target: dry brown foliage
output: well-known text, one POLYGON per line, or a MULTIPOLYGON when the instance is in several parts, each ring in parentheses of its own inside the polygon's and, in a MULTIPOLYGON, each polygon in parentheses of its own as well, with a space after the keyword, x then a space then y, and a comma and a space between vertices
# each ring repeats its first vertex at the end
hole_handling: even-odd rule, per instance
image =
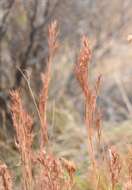
POLYGON ((0 183, 0 189, 8 190, 12 190, 13 189, 12 184, 12 180, 11 175, 6 165, 2 163, 0 163, 0 178, 2 181, 2 183, 0 183))
POLYGON ((79 82, 84 94, 85 98, 85 120, 87 129, 88 139, 88 146, 89 152, 93 166, 95 166, 94 150, 93 145, 94 129, 97 129, 99 140, 100 138, 101 132, 100 119, 100 115, 98 110, 96 106, 96 101, 98 94, 100 83, 100 81, 101 77, 99 76, 95 84, 95 86, 93 89, 90 85, 89 78, 89 67, 91 56, 91 51, 89 45, 88 39, 84 36, 83 35, 82 42, 82 47, 78 58, 75 67, 75 73, 76 77, 79 82))
POLYGON ((109 166, 111 181, 112 186, 112 190, 114 190, 116 185, 118 182, 120 176, 121 168, 121 163, 119 155, 116 151, 115 149, 111 148, 109 150, 109 166))
POLYGON ((43 82, 41 93, 40 91, 39 104, 40 121, 41 125, 41 147, 44 147, 46 142, 48 141, 47 126, 47 117, 46 117, 48 93, 49 84, 50 80, 51 68, 54 56, 56 52, 58 47, 58 43, 57 39, 58 35, 58 29, 57 22, 55 21, 49 26, 48 35, 48 45, 49 49, 48 56, 47 67, 46 72, 42 74, 42 84, 43 82))
MULTIPOLYGON (((48 92, 51 76, 51 68, 56 51, 58 47, 58 31, 57 22, 55 21, 49 26, 48 35, 48 45, 49 49, 48 56, 46 71, 42 75, 42 89, 40 93, 38 101, 38 106, 32 92, 31 93, 39 118, 40 122, 40 142, 39 150, 35 151, 32 147, 33 142, 34 138, 33 131, 33 122, 34 118, 27 113, 23 106, 21 97, 20 90, 14 90, 10 92, 11 102, 11 108, 13 124, 16 134, 15 142, 21 157, 22 181, 22 190, 69 190, 73 189, 75 184, 74 177, 76 171, 76 167, 74 163, 63 158, 58 158, 51 152, 47 149, 46 145, 48 141, 47 118, 47 108, 48 92)), ((82 89, 84 95, 85 101, 85 120, 87 132, 88 142, 88 150, 92 165, 92 169, 90 175, 93 180, 95 184, 93 189, 99 190, 103 190, 105 189, 102 185, 100 173, 105 170, 100 167, 98 167, 98 161, 95 154, 95 142, 97 136, 99 144, 101 143, 102 134, 101 121, 101 116, 100 111, 97 105, 97 97, 99 93, 101 77, 99 76, 93 87, 92 86, 89 79, 89 68, 91 57, 91 51, 89 47, 89 43, 87 38, 83 35, 82 42, 82 47, 81 49, 75 65, 75 74, 78 81, 82 89), (95 174, 94 179, 92 174, 95 174), (102 169, 100 172, 98 168, 102 169)), ((120 176, 122 165, 120 157, 116 150, 112 148, 108 149, 109 155, 109 159, 107 159, 107 154, 105 159, 101 161, 103 162, 107 160, 108 167, 106 173, 110 175, 110 179, 109 190, 115 190, 117 185, 120 180, 120 176)), ((2 186, 4 190, 13 190, 12 183, 10 173, 5 164, 0 164, 0 177, 2 181, 2 186)), ((132 156, 131 151, 127 162, 129 180, 124 184, 124 190, 130 190, 132 182, 132 156)), ((29 87, 30 91, 32 89, 29 87)))
POLYGON ((33 140, 32 128, 33 124, 33 120, 29 115, 23 108, 21 99, 20 95, 18 91, 13 91, 11 92, 10 92, 12 104, 11 109, 12 113, 13 125, 15 129, 16 133, 16 145, 20 153, 21 157, 22 170, 23 180, 23 189, 27 190, 31 190, 33 185, 32 172, 32 148, 31 148, 33 140))
POLYGON ((45 73, 42 74, 42 89, 39 96, 39 102, 37 107, 36 101, 35 103, 40 121, 40 130, 41 134, 40 143, 40 148, 37 153, 33 151, 32 147, 33 139, 33 118, 27 113, 23 107, 22 103, 22 99, 20 96, 20 91, 16 90, 10 92, 11 101, 12 103, 11 107, 13 123, 16 133, 16 145, 18 149, 21 156, 22 178, 23 182, 21 187, 25 190, 41 189, 50 190, 70 190, 73 184, 73 175, 75 171, 75 166, 71 165, 68 161, 64 163, 64 159, 58 159, 52 154, 46 151, 46 143, 48 142, 47 121, 47 115, 46 117, 47 107, 48 91, 50 80, 51 71, 51 67, 53 60, 55 54, 58 47, 58 43, 57 38, 58 34, 57 23, 55 20, 49 27, 48 34, 48 39, 49 51, 47 63, 47 67, 45 73), (65 173, 69 174, 65 179, 65 173), (33 169, 35 171, 33 174, 33 169))

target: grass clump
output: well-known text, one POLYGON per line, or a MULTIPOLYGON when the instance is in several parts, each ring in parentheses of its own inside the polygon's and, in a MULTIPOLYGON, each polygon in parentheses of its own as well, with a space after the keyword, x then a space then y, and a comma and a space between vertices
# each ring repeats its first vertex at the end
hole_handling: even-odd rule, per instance
MULTIPOLYGON (((20 181, 19 189, 28 190, 73 190, 121 190, 119 189, 128 190, 132 189, 132 150, 130 146, 128 150, 128 155, 124 156, 120 155, 117 148, 112 146, 106 145, 103 136, 101 116, 100 110, 97 105, 97 98, 99 94, 101 76, 98 76, 94 86, 90 84, 89 77, 89 69, 91 57, 91 52, 88 40, 86 36, 83 36, 82 41, 82 46, 74 68, 75 74, 84 95, 85 109, 85 113, 84 118, 86 127, 89 163, 86 165, 87 169, 85 169, 86 173, 80 174, 80 169, 78 169, 74 162, 70 161, 65 158, 55 156, 51 149, 48 136, 47 109, 48 92, 51 76, 51 69, 53 60, 58 47, 58 31, 57 22, 53 22, 49 27, 48 34, 48 44, 49 50, 46 69, 45 73, 42 73, 42 88, 37 103, 35 99, 28 80, 24 74, 24 76, 28 83, 28 86, 38 115, 40 127, 40 135, 38 147, 33 150, 34 135, 33 128, 34 118, 30 115, 27 112, 23 107, 20 90, 11 91, 10 93, 12 105, 11 106, 13 125, 16 133, 15 142, 17 148, 20 155, 20 163, 22 178, 20 181)), ((11 190, 15 188, 15 185, 10 172, 5 164, 1 163, 0 166, 0 184, 3 189, 7 190, 11 190)), ((65 117, 63 123, 67 122, 65 117)))

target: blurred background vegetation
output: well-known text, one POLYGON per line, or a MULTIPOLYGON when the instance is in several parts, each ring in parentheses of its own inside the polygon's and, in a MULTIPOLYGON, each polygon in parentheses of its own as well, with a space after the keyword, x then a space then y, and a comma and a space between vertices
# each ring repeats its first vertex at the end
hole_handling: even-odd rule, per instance
MULTIPOLYGON (((47 55, 47 30, 49 23, 55 19, 58 21, 60 30, 59 37, 60 44, 59 51, 53 64, 52 73, 52 78, 50 87, 48 112, 49 128, 49 134, 52 146, 54 151, 61 156, 73 159, 79 163, 83 161, 84 165, 87 158, 86 134, 83 119, 84 107, 81 89, 77 83, 73 73, 73 66, 76 60, 76 56, 79 51, 81 35, 85 34, 88 36, 92 52, 92 63, 90 72, 91 82, 97 78, 98 74, 102 74, 103 78, 101 88, 100 96, 98 99, 98 103, 101 108, 103 121, 103 125, 106 134, 109 138, 108 144, 123 144, 124 142, 131 143, 129 140, 132 136, 131 122, 132 118, 132 66, 131 62, 132 58, 132 46, 127 41, 128 34, 131 33, 132 13, 132 0, 69 0, 0 0, 0 153, 0 158, 6 160, 8 164, 13 166, 14 158, 16 153, 11 142, 14 134, 12 124, 10 109, 10 105, 9 90, 14 89, 21 89, 23 101, 26 108, 33 116, 36 112, 27 84, 18 68, 20 68, 30 79, 31 87, 36 98, 37 98, 41 87, 41 72, 45 70, 47 55), (7 157, 7 149, 9 155, 7 157)), ((34 115, 35 119, 34 127, 38 128, 37 119, 34 115)))

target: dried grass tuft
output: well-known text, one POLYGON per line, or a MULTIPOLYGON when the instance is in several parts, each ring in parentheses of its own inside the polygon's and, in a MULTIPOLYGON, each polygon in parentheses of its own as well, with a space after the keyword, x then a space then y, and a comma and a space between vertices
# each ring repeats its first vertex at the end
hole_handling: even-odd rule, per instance
POLYGON ((93 166, 95 169, 96 162, 94 154, 93 140, 94 134, 94 129, 97 129, 98 133, 99 140, 100 140, 101 130, 100 120, 100 116, 98 108, 96 106, 96 102, 100 85, 101 77, 102 76, 99 76, 95 84, 95 86, 96 87, 92 88, 89 81, 89 66, 91 58, 91 51, 90 49, 88 40, 86 36, 83 36, 82 41, 82 47, 76 63, 75 66, 75 75, 83 91, 85 99, 85 120, 87 129, 88 139, 88 147, 89 155, 90 155, 93 166))
MULTIPOLYGON (((34 138, 33 131, 33 120, 34 118, 30 116, 24 108, 22 103, 22 99, 19 90, 12 91, 10 92, 11 102, 11 108, 13 124, 16 133, 16 137, 15 142, 21 157, 22 179, 22 190, 70 190, 75 189, 75 183, 74 176, 75 178, 76 167, 74 163, 64 158, 58 158, 52 153, 46 149, 48 140, 47 113, 47 109, 48 93, 51 76, 51 69, 54 57, 58 48, 58 28, 56 20, 49 26, 48 35, 48 45, 49 49, 47 63, 46 71, 42 75, 42 89, 39 95, 38 104, 37 104, 27 78, 25 78, 28 84, 29 89, 31 93, 40 121, 40 145, 39 150, 35 151, 32 147, 33 142, 34 138)), ((132 190, 132 155, 131 150, 125 159, 126 161, 127 169, 121 170, 123 166, 120 157, 115 148, 111 148, 105 147, 108 151, 108 158, 106 152, 104 152, 104 156, 101 161, 106 163, 100 166, 95 153, 95 140, 98 140, 96 144, 98 148, 97 144, 101 145, 102 133, 101 112, 97 105, 97 98, 99 94, 100 85, 101 81, 101 76, 98 77, 94 85, 91 85, 89 77, 89 69, 91 58, 91 51, 88 40, 84 35, 82 41, 82 46, 78 57, 75 66, 75 75, 82 89, 85 100, 85 120, 87 132, 88 142, 88 150, 92 165, 91 170, 89 170, 89 174, 91 182, 93 185, 93 189, 102 190, 116 190, 117 185, 121 183, 121 171, 125 171, 125 176, 127 176, 127 182, 122 181, 122 186, 123 190, 132 190), (110 181, 109 179, 108 174, 110 174, 110 181), (105 166, 109 166, 109 169, 105 166)), ((11 175, 5 164, 0 164, 0 177, 2 184, 0 188, 3 188, 5 190, 13 190, 11 175)))
POLYGON ((119 155, 115 149, 114 148, 110 148, 109 151, 109 166, 111 181, 112 186, 112 190, 115 190, 116 184, 118 184, 120 176, 121 168, 121 161, 119 155))
POLYGON ((2 180, 2 184, 0 184, 0 190, 2 188, 4 190, 13 190, 12 185, 12 180, 10 172, 5 164, 1 163, 0 166, 0 177, 2 180))
POLYGON ((12 103, 11 108, 12 113, 13 125, 15 129, 16 133, 16 145, 18 149, 21 156, 22 171, 23 179, 23 189, 26 190, 31 190, 33 189, 33 185, 32 166, 32 149, 33 135, 32 130, 33 124, 33 120, 28 113, 24 110, 19 92, 17 90, 15 91, 11 91, 10 94, 12 103))
POLYGON ((49 26, 48 33, 48 45, 49 49, 48 54, 48 58, 46 71, 43 75, 42 73, 42 89, 40 93, 39 102, 39 111, 40 115, 41 131, 41 147, 44 147, 48 140, 47 127, 47 118, 46 114, 47 110, 47 106, 48 92, 51 74, 51 68, 53 60, 54 57, 59 45, 57 44, 59 44, 57 39, 58 35, 58 26, 56 21, 55 21, 49 26))

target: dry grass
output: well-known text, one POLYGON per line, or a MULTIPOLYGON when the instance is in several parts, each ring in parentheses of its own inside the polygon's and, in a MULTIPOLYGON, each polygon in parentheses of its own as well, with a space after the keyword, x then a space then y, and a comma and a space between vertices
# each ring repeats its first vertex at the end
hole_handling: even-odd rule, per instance
POLYGON ((90 52, 88 41, 86 37, 84 36, 82 40, 82 49, 81 49, 79 57, 75 66, 75 74, 79 82, 84 94, 85 98, 85 120, 87 129, 88 139, 88 146, 89 154, 91 157, 93 167, 95 167, 96 161, 95 162, 94 151, 93 143, 94 133, 94 129, 97 129, 98 133, 99 140, 100 142, 100 134, 101 136, 100 129, 100 116, 98 108, 96 106, 96 101, 99 89, 101 76, 100 78, 99 76, 98 78, 94 88, 91 87, 89 81, 89 74, 88 76, 89 70, 89 66, 91 55, 91 50, 90 52))
POLYGON ((0 187, 6 190, 12 190, 12 180, 11 175, 6 165, 2 163, 0 165, 0 174, 2 182, 2 184, 0 184, 2 186, 0 187))
MULTIPOLYGON (((72 189, 81 190, 76 179, 76 167, 74 163, 64 158, 58 158, 47 148, 48 140, 47 108, 48 92, 51 76, 51 70, 54 57, 58 47, 58 31, 57 22, 53 22, 49 27, 48 40, 49 51, 46 71, 42 75, 42 87, 37 104, 30 86, 29 87, 38 115, 40 123, 40 135, 39 148, 36 152, 32 147, 34 138, 33 127, 33 122, 34 118, 28 114, 26 110, 23 107, 20 90, 12 91, 10 93, 12 103, 11 108, 13 124, 16 134, 15 143, 21 158, 20 164, 22 172, 22 177, 20 189, 29 190, 37 189, 40 190, 70 190, 72 189)), ((90 184, 84 189, 101 190, 114 190, 118 189, 128 190, 132 189, 132 153, 131 146, 128 150, 128 155, 121 155, 116 148, 107 146, 106 149, 103 138, 103 132, 101 128, 101 116, 100 111, 97 105, 97 98, 99 93, 101 77, 98 76, 94 86, 91 86, 89 78, 89 70, 91 55, 91 51, 89 46, 88 39, 84 36, 82 39, 82 47, 76 62, 74 71, 77 79, 83 91, 85 104, 85 121, 87 133, 88 145, 88 155, 90 159, 90 164, 87 168, 88 174, 85 175, 90 184), (102 153, 99 151, 102 146, 102 153), (98 157, 96 156, 98 151, 98 157)), ((5 164, 0 164, 0 169, 1 185, 0 189, 9 190, 14 189, 15 185, 12 179, 9 171, 5 164)))

